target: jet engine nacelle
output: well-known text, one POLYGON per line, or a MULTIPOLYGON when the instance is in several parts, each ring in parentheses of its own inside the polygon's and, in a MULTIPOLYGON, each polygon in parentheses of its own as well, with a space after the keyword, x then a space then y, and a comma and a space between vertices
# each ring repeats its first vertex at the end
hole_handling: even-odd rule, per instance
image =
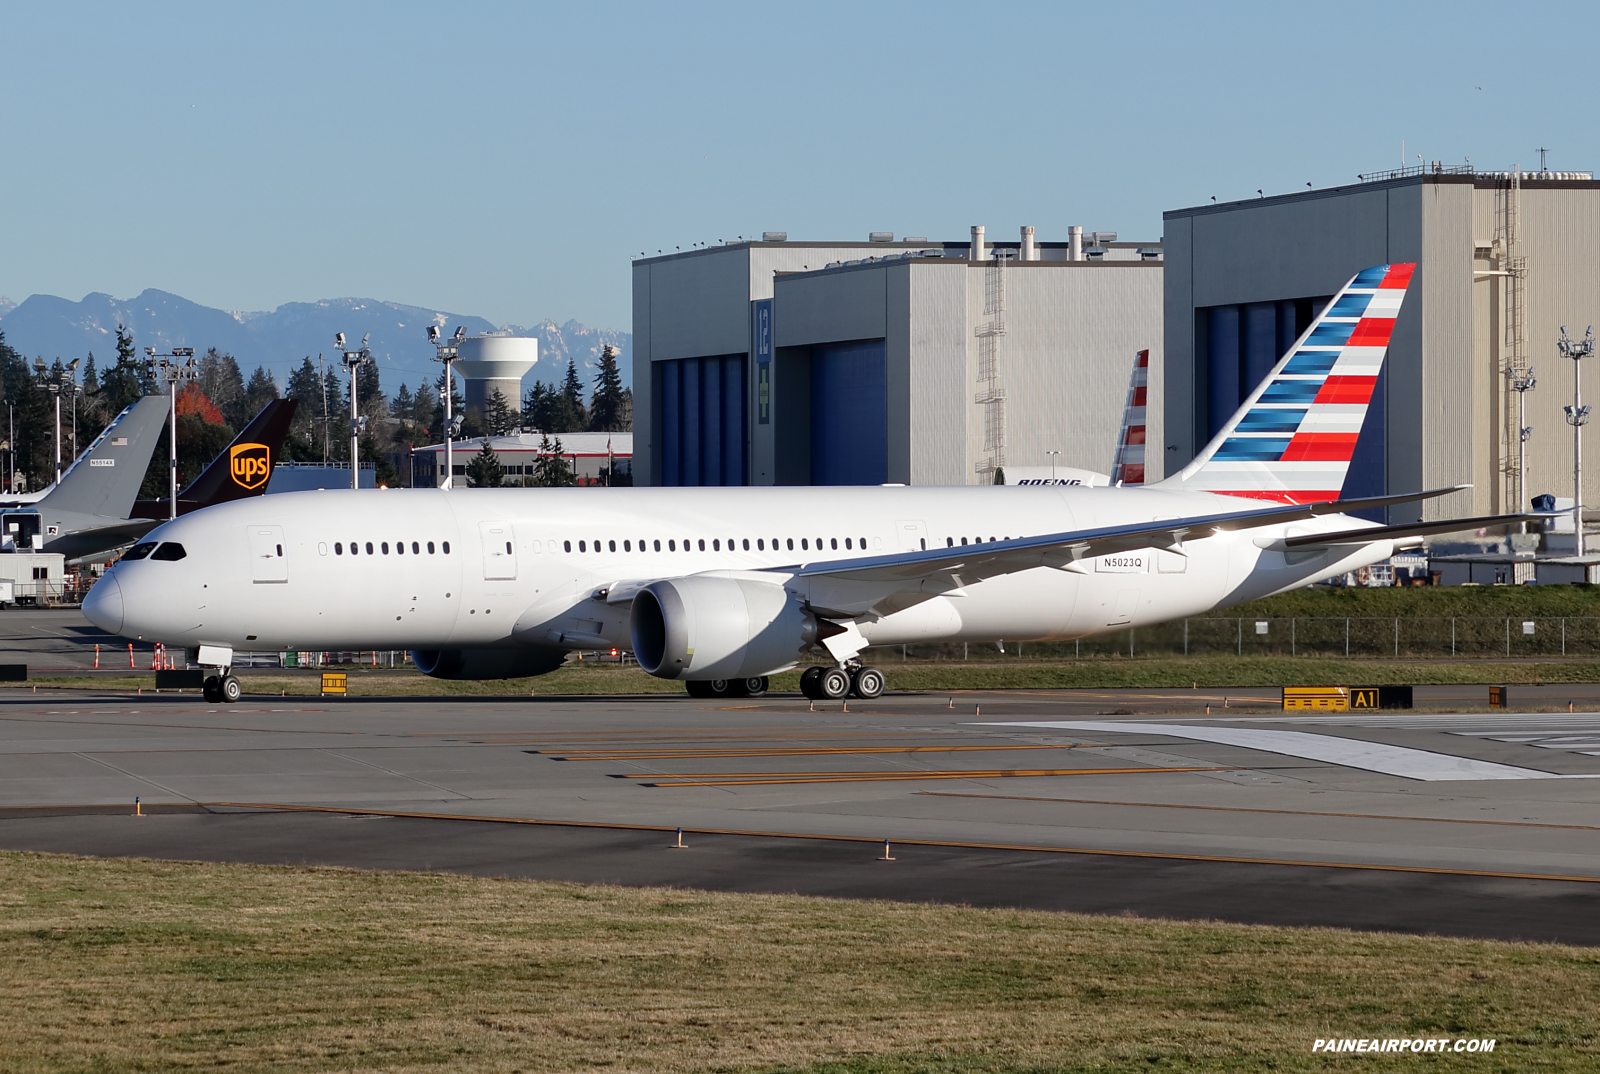
POLYGON ((426 675, 443 679, 500 679, 537 676, 551 672, 563 664, 566 654, 564 650, 546 647, 521 647, 502 649, 452 649, 411 651, 410 655, 415 666, 426 675))
POLYGON ((708 574, 653 582, 633 597, 630 628, 634 654, 643 670, 660 678, 693 680, 732 679, 767 675, 795 666, 802 648, 806 615, 795 598, 779 583, 747 578, 708 574))

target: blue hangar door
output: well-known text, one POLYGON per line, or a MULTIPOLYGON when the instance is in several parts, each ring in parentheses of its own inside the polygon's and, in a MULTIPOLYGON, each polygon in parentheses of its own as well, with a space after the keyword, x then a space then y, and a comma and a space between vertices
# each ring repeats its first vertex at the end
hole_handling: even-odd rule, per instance
POLYGON ((887 440, 885 346, 883 339, 812 347, 811 352, 811 484, 816 485, 872 485, 887 482, 887 440))
POLYGON ((733 355, 653 362, 662 460, 662 484, 667 486, 740 485, 748 484, 746 419, 747 403, 746 356, 733 355))

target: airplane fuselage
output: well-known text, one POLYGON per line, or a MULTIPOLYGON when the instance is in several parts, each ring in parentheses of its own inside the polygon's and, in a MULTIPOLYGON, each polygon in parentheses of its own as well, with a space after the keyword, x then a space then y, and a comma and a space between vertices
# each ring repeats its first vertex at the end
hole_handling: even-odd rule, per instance
MULTIPOLYGON (((558 648, 629 647, 629 606, 605 598, 618 585, 721 571, 758 572, 778 585, 790 577, 785 568, 1123 524, 1239 510, 1250 504, 1235 497, 1164 489, 981 486, 975 487, 871 487, 414 490, 324 491, 284 494, 220 505, 159 526, 144 541, 181 544, 184 558, 123 560, 93 590, 85 612, 106 629, 173 647, 228 646, 238 650, 558 648)), ((1389 556, 1392 540, 1298 554, 1271 548, 1281 537, 1349 529, 1361 522, 1332 514, 1303 522, 1189 537, 1180 552, 1149 549, 1082 560, 1068 568, 1038 567, 961 586, 888 615, 859 619, 859 629, 873 645, 949 640, 1069 639, 1195 615, 1346 572, 1389 556)))

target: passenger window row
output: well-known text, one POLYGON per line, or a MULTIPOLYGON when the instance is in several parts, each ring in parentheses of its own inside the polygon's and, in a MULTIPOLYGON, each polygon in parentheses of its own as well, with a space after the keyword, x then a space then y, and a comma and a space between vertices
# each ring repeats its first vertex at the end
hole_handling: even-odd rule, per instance
MULTIPOLYGON (((375 545, 373 541, 365 541, 364 545, 365 555, 390 554, 391 549, 389 542, 379 542, 375 545)), ((410 554, 419 555, 423 553, 424 547, 427 554, 436 554, 435 542, 429 541, 423 544, 413 540, 410 544, 410 554)), ((349 543, 348 552, 352 556, 361 554, 363 546, 361 542, 353 541, 349 543)), ((400 555, 406 554, 407 548, 405 541, 397 541, 394 545, 394 554, 400 555)), ((341 542, 335 542, 333 546, 335 555, 345 555, 345 545, 341 542)), ((450 554, 450 542, 441 542, 442 553, 446 555, 450 554)))
MULTIPOLYGON (((619 542, 615 540, 577 540, 577 552, 584 553, 617 552, 619 542)), ((723 550, 723 539, 712 538, 708 549, 706 539, 683 539, 681 551, 708 551, 719 552, 723 550)), ((756 538, 752 550, 752 539, 730 539, 726 541, 727 551, 766 551, 768 543, 764 538, 756 538)), ((637 552, 663 551, 663 541, 659 539, 649 541, 642 539, 637 542, 637 552)), ((784 539, 781 547, 779 539, 775 538, 770 541, 772 551, 791 551, 796 549, 796 540, 792 538, 784 539)), ((845 537, 843 541, 844 550, 866 550, 866 537, 856 538, 845 537)), ((665 550, 669 552, 680 551, 677 539, 666 539, 665 550)), ((631 552, 635 550, 633 541, 625 538, 621 543, 621 552, 631 552)), ((799 543, 800 551, 812 550, 811 538, 800 538, 799 543)), ((829 538, 827 550, 839 550, 840 538, 829 538)), ((565 539, 562 543, 564 552, 572 553, 574 541, 565 539)), ((815 550, 824 551, 824 538, 816 538, 815 550)))
MULTIPOLYGON (((971 539, 971 543, 977 544, 990 543, 1000 540, 1011 540, 1009 536, 998 538, 991 536, 986 539, 980 536, 971 539)), ((955 546, 956 538, 947 537, 947 547, 951 547, 955 546)), ((961 537, 959 540, 960 545, 968 545, 970 540, 966 537, 961 537)))

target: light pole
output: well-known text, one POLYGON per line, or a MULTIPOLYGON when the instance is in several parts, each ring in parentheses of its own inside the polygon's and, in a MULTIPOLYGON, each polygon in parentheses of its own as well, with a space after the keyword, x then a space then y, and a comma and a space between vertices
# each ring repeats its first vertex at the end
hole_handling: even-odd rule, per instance
POLYGON ((350 393, 351 447, 350 452, 352 476, 351 489, 359 489, 359 436, 364 423, 358 418, 358 371, 363 364, 372 364, 372 357, 367 345, 370 335, 364 335, 361 347, 356 350, 347 350, 345 346, 346 336, 341 332, 336 334, 336 346, 342 355, 342 360, 350 373, 350 393))
POLYGON ((445 411, 444 429, 446 452, 446 473, 444 481, 440 487, 444 489, 453 488, 453 439, 457 430, 452 413, 452 403, 453 385, 451 363, 458 358, 458 347, 465 334, 464 326, 459 326, 449 341, 443 341, 438 326, 430 325, 427 330, 429 341, 437 347, 435 360, 442 363, 445 371, 444 384, 440 392, 445 411))
POLYGON ((48 373, 41 357, 36 357, 34 365, 36 378, 39 386, 50 392, 54 399, 55 423, 55 482, 59 484, 62 473, 62 452, 61 393, 66 390, 76 390, 75 374, 80 360, 76 358, 55 375, 48 373))
POLYGON ((178 486, 176 429, 176 397, 179 381, 197 379, 199 371, 192 347, 175 347, 169 352, 157 354, 153 347, 147 347, 145 351, 155 380, 168 384, 169 396, 169 520, 176 519, 178 512, 178 486))
POLYGON ((1562 326, 1558 348, 1561 354, 1574 361, 1574 404, 1564 407, 1567 422, 1574 427, 1574 499, 1575 553, 1580 557, 1585 555, 1582 488, 1581 483, 1581 429, 1588 419, 1590 408, 1581 404, 1581 359, 1593 355, 1595 347, 1593 327, 1589 328, 1582 343, 1573 343, 1569 338, 1566 327, 1562 326))

